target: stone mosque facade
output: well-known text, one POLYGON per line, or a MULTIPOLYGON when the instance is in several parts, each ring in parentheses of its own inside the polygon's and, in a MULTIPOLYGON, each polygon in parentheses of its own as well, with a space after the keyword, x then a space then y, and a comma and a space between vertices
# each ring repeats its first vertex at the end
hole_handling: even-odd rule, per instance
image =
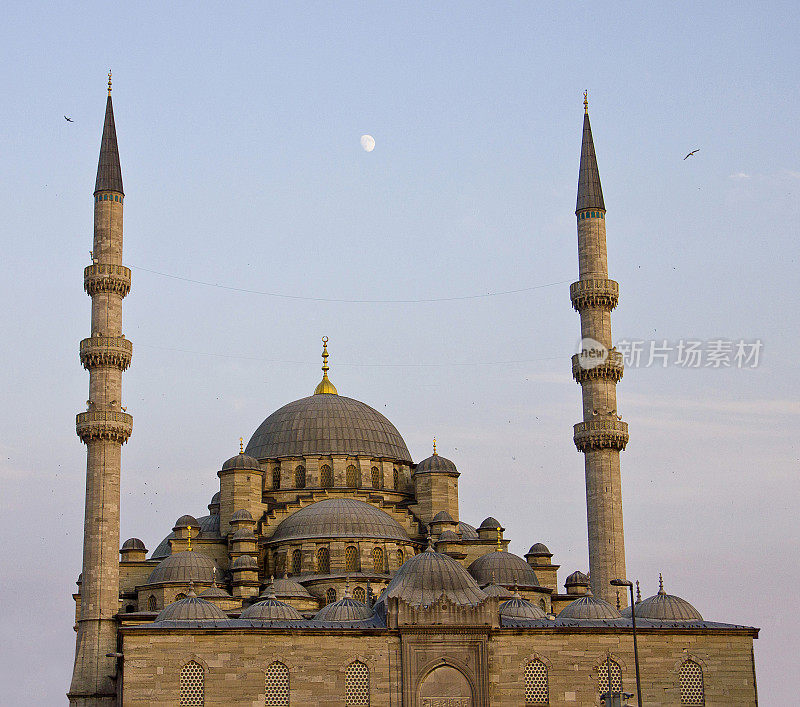
POLYGON ((426 707, 474 707, 492 705, 598 705, 605 691, 635 693, 634 611, 643 703, 654 705, 757 705, 753 644, 759 629, 706 619, 691 603, 663 589, 629 607, 625 587, 611 587, 610 580, 626 578, 619 455, 628 441, 628 429, 617 413, 616 386, 624 371, 611 339, 611 312, 618 301, 619 285, 608 277, 604 204, 588 113, 584 114, 577 203, 579 277, 569 290, 584 340, 593 340, 607 355, 588 365, 577 354, 572 361, 573 376, 582 389, 582 420, 573 429, 574 443, 585 459, 590 572, 574 571, 560 583, 553 553, 539 541, 522 558, 508 551, 506 528, 493 516, 472 524, 459 516, 459 469, 437 452, 415 463, 395 425, 366 403, 339 394, 329 376, 327 338, 323 350, 323 377, 313 392, 270 413, 239 452, 218 466, 219 489, 203 514, 189 508, 151 553, 137 537, 119 544, 121 449, 132 433, 133 419, 122 405, 122 374, 131 362, 132 346, 122 330, 122 302, 131 287, 131 271, 122 264, 123 189, 110 79, 94 199, 94 246, 83 284, 91 300, 91 335, 80 343, 80 360, 90 375, 88 408, 77 415, 77 432, 88 448, 83 568, 75 595, 77 646, 69 700, 71 705, 265 705, 354 705, 426 707))

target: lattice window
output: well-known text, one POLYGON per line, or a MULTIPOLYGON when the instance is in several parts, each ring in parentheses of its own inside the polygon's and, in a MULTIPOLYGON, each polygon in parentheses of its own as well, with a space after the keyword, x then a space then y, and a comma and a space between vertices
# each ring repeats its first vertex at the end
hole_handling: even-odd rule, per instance
POLYGON ((598 689, 600 696, 609 690, 609 673, 611 680, 611 691, 619 693, 622 689, 622 682, 621 669, 618 663, 612 660, 608 660, 598 665, 597 669, 598 673, 598 689))
POLYGON ((398 567, 402 566, 405 560, 403 550, 399 548, 396 552, 396 558, 398 567))
POLYGON ((288 707, 290 703, 289 700, 289 670, 287 666, 280 662, 276 661, 269 665, 265 673, 265 707, 288 707))
POLYGON ((526 662, 524 671, 525 685, 525 705, 534 705, 549 704, 548 673, 547 666, 540 660, 534 659, 526 662))
POLYGON ((382 548, 376 547, 372 550, 373 572, 380 573, 384 571, 384 554, 382 548))
POLYGON ((359 661, 352 663, 347 667, 345 681, 345 698, 347 706, 364 705, 369 706, 370 702, 370 681, 369 670, 367 666, 359 661))
POLYGON ((366 603, 366 593, 364 587, 355 587, 353 594, 353 598, 357 601, 364 603, 366 603))
POLYGON ((295 484, 296 488, 305 488, 306 484, 306 470, 304 466, 301 465, 296 467, 295 472, 295 484))
POLYGON ((331 467, 328 465, 324 465, 320 467, 320 483, 321 487, 325 488, 329 488, 333 487, 333 477, 331 467))
POLYGON ((704 681, 702 667, 697 663, 688 659, 680 668, 680 683, 681 705, 704 705, 704 681))
POLYGON ((393 486, 394 490, 399 490, 400 486, 400 476, 398 468, 393 468, 393 486))
POLYGON ((326 604, 333 604, 336 600, 336 591, 333 587, 326 590, 326 604))
POLYGON ((359 571, 359 562, 358 549, 354 546, 348 546, 345 551, 345 570, 348 572, 355 572, 359 571))
POLYGON ((360 487, 360 475, 358 470, 354 465, 349 465, 346 469, 346 483, 347 487, 352 488, 356 488, 360 487))
POLYGON ((291 573, 294 575, 301 574, 302 568, 302 554, 301 550, 297 549, 292 552, 291 559, 291 573))
POLYGON ((322 547, 317 550, 316 556, 317 560, 317 571, 321 574, 330 574, 330 560, 328 548, 322 547))
POLYGON ((373 488, 380 488, 380 471, 378 467, 371 467, 371 483, 373 488))
POLYGON ((179 705, 182 707, 203 707, 204 703, 204 670, 202 666, 195 661, 191 661, 183 666, 180 675, 180 696, 179 705))
POLYGON ((273 490, 279 490, 281 485, 281 476, 280 467, 276 467, 272 473, 272 486, 273 490))
POLYGON ((149 595, 147 602, 148 611, 153 612, 157 611, 157 601, 155 595, 149 595))

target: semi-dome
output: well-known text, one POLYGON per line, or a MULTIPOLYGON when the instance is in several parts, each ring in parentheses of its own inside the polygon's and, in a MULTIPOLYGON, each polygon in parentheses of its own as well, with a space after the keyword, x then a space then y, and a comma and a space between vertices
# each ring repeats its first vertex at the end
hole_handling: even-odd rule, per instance
POLYGON ((244 509, 237 509, 232 515, 230 520, 233 522, 240 521, 253 521, 252 514, 248 510, 244 509))
POLYGON ((227 621, 228 617, 222 610, 212 603, 199 597, 192 591, 188 596, 172 603, 167 606, 156 616, 155 623, 170 621, 197 623, 227 621))
POLYGON ((423 460, 416 466, 415 473, 439 472, 446 473, 458 473, 455 463, 446 458, 434 453, 433 455, 423 460))
POLYGON ((448 522, 452 523, 455 522, 451 515, 445 510, 440 511, 433 517, 432 522, 448 522))
POLYGON ((146 547, 143 541, 138 538, 130 538, 123 543, 121 550, 134 550, 139 551, 146 552, 146 547))
POLYGON ((614 606, 590 593, 574 601, 562 609, 557 619, 583 620, 597 620, 618 619, 622 618, 620 613, 614 606))
POLYGON ((645 619, 661 621, 703 621, 702 616, 689 602, 677 596, 668 594, 663 590, 663 583, 660 578, 660 586, 657 594, 638 603, 635 608, 636 617, 645 619))
POLYGON ((412 557, 402 565, 380 597, 380 601, 385 603, 390 597, 396 597, 413 606, 431 606, 443 596, 455 605, 477 605, 486 600, 487 596, 481 589, 473 577, 456 561, 444 554, 438 553, 429 548, 425 551, 412 557))
POLYGON ((232 540, 238 541, 249 540, 255 540, 256 537, 252 529, 247 527, 242 527, 237 530, 232 536, 232 540))
POLYGON ((511 598, 504 602, 500 607, 500 617, 505 618, 521 619, 530 620, 543 619, 547 618, 546 613, 540 608, 516 594, 511 598))
POLYGON ((410 463, 411 458, 405 443, 397 430, 388 419, 368 405, 354 399, 334 394, 318 394, 297 400, 282 407, 270 415, 256 430, 247 445, 246 454, 261 460, 278 458, 336 454, 361 455, 410 463))
POLYGON ((479 539, 478 533, 475 527, 467 523, 460 521, 458 524, 458 531, 461 535, 463 540, 475 540, 479 539))
POLYGON ((355 600, 348 595, 341 599, 325 606, 315 615, 314 619, 320 621, 345 623, 350 622, 360 621, 370 617, 373 612, 365 603, 355 600))
POLYGON ((202 598, 208 599, 212 598, 221 599, 232 599, 231 595, 224 589, 214 584, 213 586, 201 592, 199 595, 202 598))
POLYGON ((268 598, 273 595, 279 598, 310 599, 314 598, 304 586, 285 575, 283 577, 272 580, 259 598, 268 598))
POLYGON ((240 618, 263 621, 285 621, 302 620, 302 615, 293 607, 279 600, 271 593, 267 598, 248 607, 241 613, 240 618))
POLYGON ((209 504, 208 503, 208 508, 211 513, 218 513, 220 504, 220 492, 218 491, 213 495, 211 500, 209 504))
POLYGON ((258 570, 258 563, 256 559, 249 555, 241 555, 233 560, 231 564, 231 570, 258 570))
POLYGON ((148 579, 147 584, 153 584, 169 582, 186 582, 213 583, 216 577, 222 574, 212 558, 200 552, 194 551, 182 551, 169 556, 160 562, 154 569, 148 579))
POLYGON ((327 499, 302 508, 281 522, 269 542, 278 542, 320 538, 358 538, 383 539, 409 542, 409 536, 400 524, 385 512, 365 502, 353 499, 327 499))
POLYGON ((460 540, 459 536, 455 532, 451 530, 447 530, 442 532, 438 539, 439 541, 454 542, 459 542, 460 540))
POLYGON ((496 551, 481 556, 472 562, 468 568, 471 575, 482 585, 494 582, 503 585, 517 585, 527 587, 539 586, 539 581, 534 571, 524 559, 512 553, 503 551, 496 551))
POLYGON ((260 470, 260 465, 258 460, 249 455, 242 452, 225 461, 222 466, 222 470, 225 471, 237 469, 248 470, 260 470))
POLYGON ((492 583, 482 588, 482 591, 489 596, 497 596, 500 600, 511 599, 514 595, 511 591, 499 585, 492 583))

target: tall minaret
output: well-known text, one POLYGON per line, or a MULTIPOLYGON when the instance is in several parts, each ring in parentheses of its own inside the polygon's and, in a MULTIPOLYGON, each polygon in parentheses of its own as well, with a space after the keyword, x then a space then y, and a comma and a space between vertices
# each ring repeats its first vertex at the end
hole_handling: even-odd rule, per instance
POLYGON ((122 372, 131 364, 132 344, 122 335, 122 299, 130 292, 131 270, 121 265, 123 236, 123 189, 111 95, 111 75, 109 71, 108 95, 94 196, 94 238, 91 263, 84 271, 84 287, 91 300, 91 337, 80 342, 80 360, 90 375, 87 411, 77 414, 76 433, 87 446, 86 494, 82 577, 75 663, 69 695, 71 705, 116 705, 117 642, 116 615, 119 609, 120 480, 121 448, 132 432, 132 417, 122 409, 122 372))
MULTIPOLYGON (((583 422, 574 426, 574 444, 585 456, 589 557, 591 585, 594 595, 616 604, 617 591, 609 583, 611 579, 626 578, 620 466, 620 453, 628 442, 627 424, 618 418, 615 386, 623 374, 621 355, 612 348, 611 312, 618 302, 619 284, 608 278, 605 217, 605 209, 589 119, 587 98, 584 93, 585 108, 576 211, 578 236, 579 280, 570 286, 572 305, 580 314, 582 343, 581 353, 572 357, 573 378, 582 386, 583 422)), ((625 591, 618 594, 622 605, 627 605, 625 591)))

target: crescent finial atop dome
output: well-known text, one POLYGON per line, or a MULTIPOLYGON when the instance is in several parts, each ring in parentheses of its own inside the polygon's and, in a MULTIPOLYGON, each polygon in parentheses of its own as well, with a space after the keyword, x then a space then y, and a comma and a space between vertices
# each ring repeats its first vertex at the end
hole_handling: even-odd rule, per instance
POLYGON ((323 364, 322 368, 323 374, 323 379, 317 386, 314 392, 315 395, 326 394, 338 395, 338 392, 336 388, 328 378, 328 372, 329 368, 328 363, 328 354, 327 347, 328 337, 324 336, 322 339, 323 343, 323 353, 322 351, 323 364))

